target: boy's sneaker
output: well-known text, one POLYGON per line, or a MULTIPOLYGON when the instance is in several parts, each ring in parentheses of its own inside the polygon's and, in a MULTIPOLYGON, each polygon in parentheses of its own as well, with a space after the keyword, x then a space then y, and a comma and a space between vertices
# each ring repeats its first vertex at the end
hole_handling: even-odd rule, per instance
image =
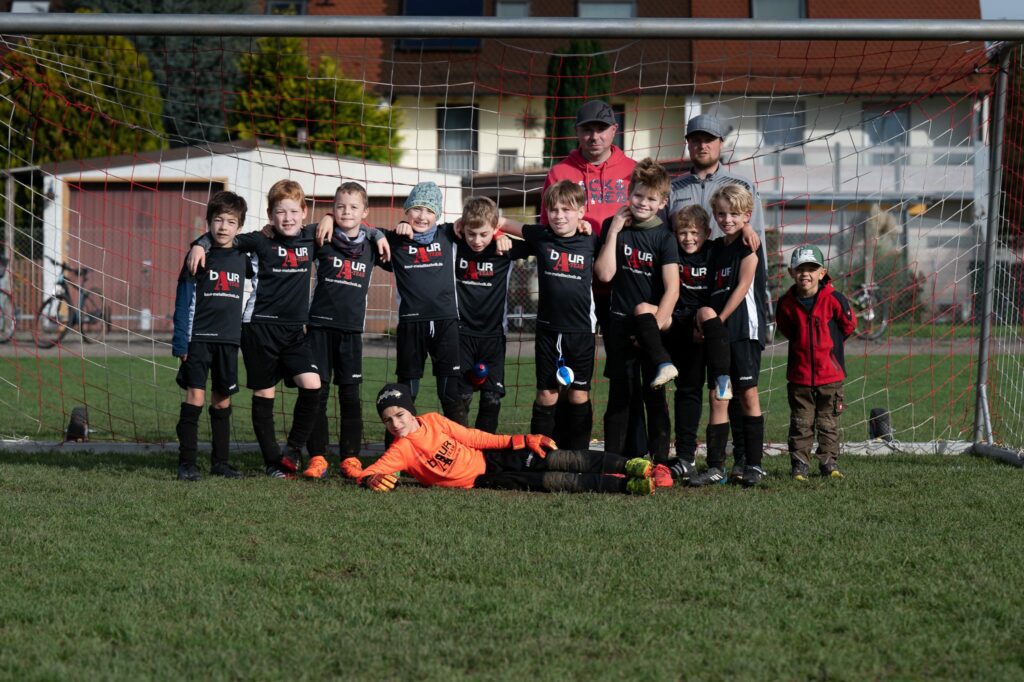
POLYGON ((328 477, 329 473, 329 466, 325 457, 317 455, 311 458, 307 467, 302 473, 302 476, 308 479, 324 479, 328 477))
POLYGON ((194 482, 202 479, 201 474, 195 462, 187 462, 185 463, 178 463, 177 480, 194 482))
POLYGON ((660 388, 677 377, 679 373, 675 365, 670 362, 658 364, 656 375, 650 384, 650 388, 660 388))
POLYGON ((760 466, 745 465, 742 483, 743 487, 747 488, 756 486, 767 474, 760 466))
POLYGON ((720 375, 716 377, 713 396, 717 401, 728 401, 732 399, 733 395, 731 380, 729 375, 720 375))
POLYGON ((843 474, 834 462, 831 462, 827 464, 820 465, 819 469, 822 476, 837 479, 845 478, 843 474))
POLYGON ((283 454, 279 461, 279 466, 283 469, 291 473, 297 472, 301 466, 302 460, 301 452, 293 448, 289 448, 285 454, 283 454))
POLYGON ((744 464, 734 464, 729 473, 729 483, 742 484, 745 470, 744 464))
POLYGON ((697 472, 695 463, 679 457, 673 462, 669 468, 672 475, 676 478, 686 482, 697 472))
POLYGON ((652 469, 652 479, 654 480, 656 487, 672 487, 674 482, 672 474, 669 468, 663 464, 655 464, 652 469))
POLYGON ((795 480, 801 482, 807 482, 809 479, 809 469, 807 465, 801 462, 797 462, 792 465, 791 470, 791 477, 795 480))
POLYGON ((653 467, 651 462, 644 458, 637 457, 628 460, 625 465, 625 472, 627 477, 635 479, 646 479, 651 477, 653 467))
POLYGON ((693 487, 699 487, 716 484, 723 484, 727 482, 727 477, 722 469, 715 467, 709 467, 706 471, 692 476, 689 480, 689 485, 693 487))
POLYGON ((221 462, 220 461, 211 463, 210 474, 230 479, 239 479, 244 478, 244 474, 226 462, 221 462))
POLYGON ((295 479, 295 474, 290 472, 275 464, 273 465, 267 465, 265 470, 268 477, 279 479, 295 479))
POLYGON ((654 479, 650 478, 631 478, 626 481, 626 490, 629 494, 638 495, 650 495, 654 494, 656 486, 654 479))

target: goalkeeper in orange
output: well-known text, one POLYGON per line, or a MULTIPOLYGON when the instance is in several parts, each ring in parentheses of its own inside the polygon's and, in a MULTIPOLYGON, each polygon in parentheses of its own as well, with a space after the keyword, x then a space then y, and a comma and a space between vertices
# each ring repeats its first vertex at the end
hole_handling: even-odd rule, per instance
POLYGON ((385 427, 395 440, 377 461, 364 470, 357 458, 348 458, 342 464, 343 471, 350 477, 358 479, 361 485, 377 492, 386 492, 394 488, 397 482, 396 472, 405 472, 426 486, 505 489, 551 492, 595 492, 653 494, 652 463, 642 458, 627 459, 618 455, 586 450, 558 450, 553 439, 539 435, 496 435, 463 426, 436 413, 417 416, 409 387, 403 384, 387 384, 377 395, 376 406, 385 427))

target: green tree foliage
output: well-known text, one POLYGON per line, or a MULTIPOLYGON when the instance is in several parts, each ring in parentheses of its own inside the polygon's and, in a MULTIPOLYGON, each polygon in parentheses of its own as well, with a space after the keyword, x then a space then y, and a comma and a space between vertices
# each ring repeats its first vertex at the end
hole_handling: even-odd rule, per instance
MULTIPOLYGON (((164 126, 174 144, 190 144, 227 140, 225 112, 230 93, 238 81, 237 56, 248 49, 250 39, 236 37, 136 36, 132 38, 138 50, 146 56, 163 99, 164 126)), ((109 13, 150 14, 198 14, 205 13, 246 14, 254 8, 253 0, 220 0, 216 3, 199 0, 73 0, 67 5, 70 10, 82 8, 109 13)))
POLYGON ((333 59, 322 55, 313 74, 303 41, 296 38, 261 38, 256 40, 256 50, 241 57, 239 67, 243 79, 229 114, 230 131, 239 138, 271 140, 285 147, 307 147, 316 151, 382 162, 397 161, 397 113, 388 106, 383 106, 358 82, 344 78, 333 59))
POLYGON ((80 36, 58 35, 29 39, 2 57, 2 68, 9 77, 0 86, 0 118, 9 125, 9 141, 2 147, 7 153, 0 163, 12 167, 158 149, 165 145, 162 121, 162 102, 145 57, 137 52, 130 41, 120 36, 80 36))
POLYGON ((544 105, 546 110, 544 153, 547 165, 557 162, 578 146, 575 127, 575 116, 582 104, 591 99, 604 99, 610 95, 612 84, 610 63, 597 40, 572 40, 566 49, 561 50, 552 55, 548 64, 548 95, 544 105))

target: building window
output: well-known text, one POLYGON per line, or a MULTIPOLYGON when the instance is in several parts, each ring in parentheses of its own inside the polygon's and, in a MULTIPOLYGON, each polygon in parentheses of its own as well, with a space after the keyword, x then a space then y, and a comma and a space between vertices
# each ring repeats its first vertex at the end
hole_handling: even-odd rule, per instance
POLYGON ((470 104, 462 106, 440 106, 437 111, 438 147, 438 170, 465 176, 471 175, 476 169, 477 125, 475 110, 470 104))
POLYGON ((806 4, 805 0, 750 0, 751 17, 755 19, 773 19, 778 20, 807 18, 806 4))
POLYGON ((268 0, 265 4, 265 13, 272 15, 303 15, 307 13, 307 4, 306 0, 268 0))
MULTIPOLYGON (((789 149, 801 145, 805 139, 806 125, 806 110, 800 101, 772 100, 759 103, 758 112, 763 146, 778 149, 789 149)), ((781 162, 788 165, 797 165, 803 162, 802 154, 798 152, 781 153, 781 162)))
POLYGON ((908 145, 909 141, 910 119, 910 110, 906 107, 896 109, 890 104, 865 104, 863 110, 863 123, 865 144, 869 147, 877 147, 886 148, 884 152, 872 154, 873 164, 890 164, 903 155, 902 149, 908 145))
POLYGON ((502 18, 525 18, 530 16, 530 4, 528 0, 496 0, 495 5, 495 17, 502 18))
POLYGON ((622 150, 624 146, 625 108, 624 104, 611 104, 616 122, 616 132, 612 144, 622 150))
MULTIPOLYGON (((464 16, 483 17, 484 0, 403 0, 403 16, 464 16)), ((453 51, 474 51, 480 49, 481 40, 477 38, 433 38, 429 39, 401 39, 396 42, 396 49, 408 51, 453 51)))
POLYGON ((636 17, 636 1, 610 0, 577 0, 577 16, 581 18, 594 19, 627 19, 636 17))

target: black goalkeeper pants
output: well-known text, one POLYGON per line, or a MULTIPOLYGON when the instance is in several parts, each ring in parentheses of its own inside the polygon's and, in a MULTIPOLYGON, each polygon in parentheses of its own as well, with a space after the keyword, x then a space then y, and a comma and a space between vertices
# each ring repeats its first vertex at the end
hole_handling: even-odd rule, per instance
POLYGON ((475 479, 474 487, 482 488, 544 492, 602 492, 621 493, 626 492, 626 478, 608 474, 624 474, 627 459, 615 454, 589 450, 555 450, 542 459, 528 450, 483 450, 486 466, 485 473, 475 479))

